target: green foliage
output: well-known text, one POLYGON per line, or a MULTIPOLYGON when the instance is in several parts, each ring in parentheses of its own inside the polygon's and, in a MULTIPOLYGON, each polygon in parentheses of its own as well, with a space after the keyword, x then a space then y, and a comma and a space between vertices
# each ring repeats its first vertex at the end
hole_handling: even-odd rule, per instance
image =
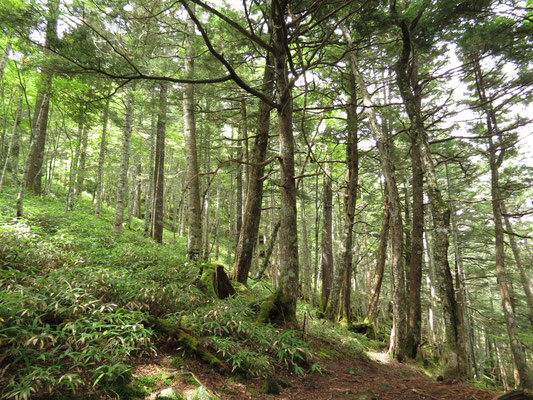
POLYGON ((249 303, 240 299, 229 299, 212 303, 198 309, 188 318, 186 327, 193 330, 197 335, 210 337, 218 354, 230 364, 232 370, 249 375, 266 376, 274 365, 281 365, 296 371, 307 365, 312 355, 310 344, 301 338, 301 332, 290 330, 279 329, 269 324, 259 324, 254 321, 254 313, 249 303))
MULTIPOLYGON (((6 398, 23 399, 35 393, 51 393, 108 390, 111 396, 143 397, 141 391, 151 389, 149 382, 142 384, 137 380, 128 385, 132 377, 132 358, 154 350, 155 334, 148 326, 148 316, 159 316, 190 330, 198 336, 208 338, 202 345, 211 348, 233 371, 252 376, 267 376, 277 365, 301 374, 308 370, 312 356, 311 348, 298 331, 280 329, 268 324, 258 324, 251 301, 265 297, 265 286, 260 284, 246 291, 242 298, 231 298, 221 301, 205 295, 190 283, 195 279, 196 267, 187 263, 174 246, 160 246, 134 232, 126 230, 120 239, 111 235, 109 213, 99 220, 87 215, 92 212, 89 202, 81 199, 76 211, 65 213, 61 197, 42 199, 27 195, 25 219, 17 221, 5 217, 0 223, 0 348, 0 385, 6 398)), ((14 192, 6 191, 0 199, 1 215, 13 215, 14 192)), ((316 363, 310 371, 319 371, 316 363)))

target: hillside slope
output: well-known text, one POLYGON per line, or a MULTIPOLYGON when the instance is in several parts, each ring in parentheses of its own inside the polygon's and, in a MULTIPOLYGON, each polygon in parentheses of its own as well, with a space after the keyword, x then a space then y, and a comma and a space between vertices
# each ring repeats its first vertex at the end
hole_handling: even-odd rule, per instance
POLYGON ((477 389, 470 385, 437 381, 413 368, 390 361, 381 352, 387 345, 313 317, 317 313, 310 305, 301 303, 298 310, 300 321, 307 320, 305 332, 256 322, 259 302, 273 292, 269 282, 252 282, 248 288, 237 285, 237 295, 221 301, 199 290, 199 266, 185 259, 185 243, 167 231, 164 246, 142 237, 142 221, 137 220, 118 238, 111 234, 111 210, 105 210, 100 220, 92 216, 90 199, 80 198, 74 212, 65 213, 63 196, 44 198, 27 197, 25 218, 14 220, 15 192, 0 193, 0 397, 8 399, 134 399, 155 398, 164 389, 172 387, 193 397, 201 391, 212 399, 271 399, 275 395, 265 393, 280 390, 279 399, 358 399, 370 389, 380 399, 462 399, 487 400, 494 397, 494 393, 477 389))

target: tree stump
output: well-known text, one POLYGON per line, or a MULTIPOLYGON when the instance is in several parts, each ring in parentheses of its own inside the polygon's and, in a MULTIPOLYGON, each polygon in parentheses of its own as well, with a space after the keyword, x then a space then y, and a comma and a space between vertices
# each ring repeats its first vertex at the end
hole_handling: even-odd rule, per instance
POLYGON ((235 294, 235 290, 232 285, 224 269, 224 266, 220 264, 208 263, 203 263, 200 267, 200 278, 197 286, 206 294, 219 299, 224 299, 235 294))

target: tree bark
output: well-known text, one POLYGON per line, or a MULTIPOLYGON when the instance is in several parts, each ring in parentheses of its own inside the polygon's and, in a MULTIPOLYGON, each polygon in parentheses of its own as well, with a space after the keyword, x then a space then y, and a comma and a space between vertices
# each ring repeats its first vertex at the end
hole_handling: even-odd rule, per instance
POLYGON ((100 216, 102 201, 102 192, 103 186, 102 182, 103 178, 103 170, 106 156, 107 140, 107 128, 109 116, 110 97, 108 97, 105 104, 104 109, 102 132, 100 142, 99 157, 97 175, 96 193, 95 216, 97 218, 101 217, 100 216))
MULTIPOLYGON (((20 134, 18 129, 21 121, 22 105, 22 94, 20 94, 18 98, 17 105, 17 109, 15 114, 15 118, 13 124, 11 139, 5 159, 0 178, 0 190, 5 182, 9 160, 15 149, 18 149, 19 143, 20 134)), ((12 160, 12 171, 16 170, 16 166, 12 160)), ((18 153, 16 157, 18 158, 18 153)), ((18 159, 17 163, 18 165, 18 159)))
MULTIPOLYGON (((28 155, 27 165, 28 165, 25 181, 26 187, 35 194, 41 195, 42 189, 42 181, 41 183, 43 161, 46 142, 49 108, 51 84, 52 78, 49 72, 45 70, 41 73, 42 87, 44 89, 38 91, 37 98, 38 100, 42 98, 42 103, 36 100, 35 115, 39 114, 39 123, 34 125, 33 138, 28 155)), ((58 0, 49 0, 48 7, 45 47, 50 47, 57 38, 57 18, 59 10, 59 4, 58 0)))
POLYGON ((285 29, 286 25, 285 19, 288 7, 288 0, 273 0, 271 6, 270 25, 273 35, 275 78, 279 108, 277 109, 280 139, 281 200, 280 253, 280 267, 281 311, 286 322, 296 322, 296 307, 299 291, 298 287, 299 281, 298 245, 296 198, 294 158, 294 141, 292 123, 292 91, 289 79, 287 62, 290 55, 288 51, 288 37, 285 29))
POLYGON ((492 107, 492 102, 486 93, 484 77, 478 56, 473 56, 474 68, 476 83, 476 88, 480 103, 485 114, 488 137, 488 147, 491 176, 491 199, 495 231, 495 263, 497 279, 499 286, 504 316, 514 361, 520 378, 520 386, 527 389, 533 390, 533 373, 528 364, 524 349, 518 334, 518 328, 512 302, 512 289, 507 276, 505 265, 505 250, 503 220, 501 203, 503 199, 500 189, 499 170, 505 158, 506 148, 502 134, 498 128, 496 114, 492 107))
POLYGON ((150 230, 152 226, 152 222, 154 203, 153 205, 154 189, 154 180, 156 136, 156 113, 153 111, 151 120, 150 137, 149 145, 150 147, 150 163, 148 177, 147 187, 146 191, 147 191, 145 202, 144 231, 144 236, 146 237, 150 236, 150 230))
POLYGON ((163 227, 164 185, 165 141, 167 114, 167 97, 168 85, 164 83, 160 84, 159 99, 159 109, 157 121, 155 155, 154 178, 154 183, 155 193, 153 213, 153 222, 152 237, 157 243, 162 243, 163 239, 163 227))
POLYGON ((74 206, 75 184, 78 172, 78 165, 79 161, 82 138, 84 129, 83 124, 82 116, 80 114, 80 119, 78 123, 78 134, 76 140, 76 146, 72 158, 69 175, 69 181, 67 199, 66 207, 66 211, 72 211, 74 206))
MULTIPOLYGON (((350 67, 362 96, 371 131, 379 149, 381 167, 385 176, 390 203, 390 221, 392 253, 391 258, 391 264, 393 287, 393 331, 389 351, 398 361, 403 361, 406 355, 407 309, 405 287, 403 244, 403 225, 400 198, 388 139, 381 129, 378 124, 374 106, 362 75, 359 70, 356 56, 354 51, 349 51, 350 67)), ((348 33, 343 33, 351 48, 351 38, 348 33)))
MULTIPOLYGON (((193 260, 198 260, 201 254, 202 246, 202 225, 201 204, 199 182, 199 173, 196 138, 196 132, 194 108, 194 84, 183 84, 183 108, 184 130, 187 166, 188 215, 188 257, 193 260)), ((187 30, 185 38, 185 46, 186 50, 185 63, 185 75, 191 78, 194 74, 194 66, 192 37, 194 33, 195 26, 193 21, 189 16, 187 19, 187 30)))
MULTIPOLYGON (((32 152, 32 147, 36 146, 36 141, 35 140, 31 142, 29 151, 28 152, 28 157, 25 164, 22 180, 20 182, 18 195, 17 196, 16 217, 19 218, 23 217, 24 209, 24 202, 27 183, 30 166, 30 162, 31 160, 29 156, 32 152)), ((41 114, 43 111, 43 107, 39 107, 39 114, 36 119, 35 118, 37 127, 40 122, 41 118, 41 114)), ((48 101, 47 100, 46 96, 42 98, 42 102, 48 101)))
MULTIPOLYGON (((307 220, 305 212, 305 200, 301 198, 300 207, 300 216, 301 222, 302 236, 300 240, 302 248, 301 259, 302 277, 302 281, 301 285, 303 298, 307 301, 311 301, 312 297, 312 290, 311 251, 309 247, 308 240, 307 220)), ((301 185, 301 189, 303 192, 303 181, 300 181, 301 185)))
POLYGON ((387 190, 385 190, 384 197, 382 219, 382 224, 380 232, 380 240, 377 255, 375 274, 373 279, 373 283, 371 289, 371 296, 368 309, 365 318, 370 324, 374 324, 377 316, 379 298, 384 275, 384 271, 387 255, 388 241, 390 222, 390 202, 388 201, 387 190))
POLYGON ((124 128, 122 145, 121 158, 116 194, 116 201, 113 224, 113 233, 118 236, 120 236, 122 232, 122 228, 124 220, 124 213, 127 189, 127 178, 129 167, 130 148, 132 132, 133 110, 134 93, 133 92, 134 88, 129 88, 126 95, 125 116, 124 128))
POLYGON ((523 290, 526 297, 526 301, 528 305, 529 311, 529 319, 531 324, 533 325, 533 279, 527 276, 525 267, 523 265, 519 247, 514 235, 513 228, 508 216, 506 216, 507 212, 506 206, 504 201, 502 200, 500 204, 501 211, 504 217, 506 229, 516 265, 518 269, 523 290))
POLYGON ((0 60, 0 83, 2 80, 5 68, 11 49, 11 44, 8 40, 7 42, 3 52, 2 56, 0 60))
POLYGON ((280 220, 275 225, 268 243, 266 252, 265 253, 265 257, 259 274, 256 280, 260 280, 264 275, 266 271, 270 265, 270 262, 275 245, 280 226, 280 220))
MULTIPOLYGON (((259 112, 256 133, 253 150, 252 159, 253 164, 250 171, 248 190, 247 189, 243 223, 235 257, 233 276, 234 279, 245 284, 250 270, 258 233, 261 214, 263 191, 264 162, 266 158, 270 125, 270 106, 261 101, 259 104, 259 112)), ((267 54, 263 79, 263 92, 270 95, 273 91, 273 84, 274 72, 270 64, 271 60, 271 56, 267 54)))
POLYGON ((417 55, 413 45, 410 29, 405 20, 399 19, 394 8, 393 13, 402 34, 402 44, 401 53, 395 67, 397 75, 397 82, 404 105, 411 123, 411 128, 416 134, 422 165, 426 178, 433 217, 435 231, 433 255, 435 263, 435 268, 438 279, 438 287, 441 298, 445 325, 446 345, 446 360, 445 374, 452 376, 465 376, 467 372, 464 342, 461 341, 461 332, 463 325, 459 318, 454 286, 448 260, 448 255, 450 228, 450 211, 442 196, 435 172, 428 140, 421 112, 421 104, 420 89, 417 76, 413 76, 413 71, 416 72, 417 55), (411 59, 413 64, 409 65, 411 59))
POLYGON ((411 153, 412 175, 412 217, 411 240, 411 248, 409 264, 409 308, 408 319, 407 350, 408 356, 412 358, 416 358, 418 347, 421 342, 421 319, 422 313, 420 292, 421 294, 422 272, 423 242, 423 223, 424 219, 423 200, 423 173, 416 131, 411 131, 411 153))
MULTIPOLYGON (((351 277, 353 258, 353 229, 357 196, 358 172, 359 165, 358 152, 358 125, 356 79, 352 69, 350 69, 350 102, 347 107, 347 123, 348 135, 346 147, 346 166, 345 187, 343 203, 342 228, 342 246, 339 267, 336 269, 331 292, 331 298, 326 309, 325 317, 331 320, 335 320, 337 316, 339 306, 341 287, 342 282, 345 282, 344 301, 344 313, 347 323, 351 321, 350 297, 351 291, 351 277)), ((350 62, 354 62, 350 58, 350 62)))
POLYGON ((79 163, 77 173, 77 181, 75 193, 78 196, 80 196, 83 190, 83 184, 85 176, 86 168, 86 161, 88 140, 88 136, 89 128, 85 128, 82 132, 82 137, 80 138, 81 144, 79 159, 79 163))
MULTIPOLYGON (((321 279, 322 283, 321 292, 320 311, 326 318, 327 314, 334 278, 333 249, 332 202, 333 197, 331 180, 329 176, 330 172, 329 162, 325 162, 324 169, 325 174, 323 180, 323 200, 322 204, 323 208, 322 236, 321 247, 322 251, 321 260, 321 279)), ((336 317, 338 305, 338 300, 333 313, 336 317)))

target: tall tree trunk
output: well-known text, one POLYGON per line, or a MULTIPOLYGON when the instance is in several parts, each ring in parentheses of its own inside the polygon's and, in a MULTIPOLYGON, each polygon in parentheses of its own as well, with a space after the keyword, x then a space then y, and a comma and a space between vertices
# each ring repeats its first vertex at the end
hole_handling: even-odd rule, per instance
POLYGON ((153 111, 151 120, 150 139, 149 143, 150 149, 150 163, 148 173, 147 191, 145 203, 144 230, 144 236, 147 237, 150 235, 150 230, 152 226, 153 213, 154 181, 155 158, 156 136, 156 113, 153 111))
MULTIPOLYGON (((475 359, 475 352, 473 347, 472 334, 472 327, 470 323, 470 317, 468 311, 468 304, 467 293, 465 285, 462 250, 459 235, 459 229, 458 225, 456 207, 454 203, 451 203, 450 206, 455 258, 456 278, 457 299, 459 316, 464 326, 463 334, 467 352, 467 357, 468 365, 473 365, 476 376, 478 376, 478 372, 475 359)), ((448 192, 448 197, 452 199, 452 192, 448 168, 446 163, 446 173, 448 192)), ((467 370, 468 376, 471 376, 470 369, 467 370)))
MULTIPOLYGON (((243 223, 235 257, 234 270, 233 276, 235 280, 245 284, 248 276, 251 265, 258 234, 261 215, 263 192, 264 163, 266 158, 270 125, 270 114, 271 108, 265 103, 261 101, 259 104, 259 113, 252 157, 252 164, 250 172, 248 189, 246 193, 246 198, 243 223)), ((273 90, 273 84, 274 72, 270 65, 271 57, 267 54, 263 79, 263 92, 268 95, 272 94, 273 90)))
MULTIPOLYGON (((24 210, 24 202, 27 183, 30 166, 30 162, 31 160, 29 156, 32 152, 32 147, 37 145, 35 140, 31 142, 29 151, 28 152, 28 157, 25 164, 22 180, 20 182, 19 189, 17 197, 17 204, 16 217, 19 218, 23 217, 24 210)), ((41 114, 43 111, 43 107, 39 107, 39 114, 35 120, 36 121, 36 125, 35 129, 37 130, 40 123, 41 118, 41 114)), ((47 101, 45 96, 42 100, 43 102, 47 101)))
MULTIPOLYGON (((17 109, 15 114, 15 118, 13 123, 12 134, 10 142, 6 156, 4 162, 0 179, 0 190, 5 181, 7 172, 7 168, 9 161, 9 159, 14 151, 19 146, 19 142, 20 134, 18 129, 21 121, 22 103, 22 94, 20 94, 18 98, 17 105, 17 109)), ((12 159, 12 171, 16 170, 16 166, 12 159)), ((18 159, 16 162, 18 163, 18 159)))
POLYGON ((80 119, 78 123, 78 134, 76 140, 76 146, 72 158, 69 175, 68 193, 67 196, 66 211, 72 211, 74 204, 75 184, 77 176, 81 145, 84 128, 83 125, 83 120, 80 114, 80 119))
MULTIPOLYGON (((209 261, 210 253, 210 241, 211 237, 210 226, 210 210, 211 200, 210 202, 211 194, 209 188, 210 188, 208 183, 204 192, 203 196, 203 212, 204 216, 203 221, 203 236, 204 240, 203 253, 202 257, 204 261, 209 261)), ((207 171, 211 171, 211 150, 210 133, 208 129, 204 129, 205 135, 205 159, 204 164, 207 171)), ((206 106, 206 111, 209 112, 209 105, 206 106)))
POLYGON ((8 40, 2 54, 2 56, 0 60, 0 82, 2 81, 3 75, 5 68, 11 49, 11 44, 8 40))
MULTIPOLYGON (((37 95, 37 99, 43 98, 38 111, 38 103, 36 101, 35 114, 39 114, 39 121, 38 126, 34 126, 32 143, 28 155, 27 165, 28 165, 25 181, 27 188, 36 194, 41 194, 42 189, 41 182, 43 161, 46 142, 49 107, 49 96, 52 78, 49 72, 45 70, 41 74, 42 88, 37 95)), ((59 0, 49 0, 48 7, 45 47, 52 46, 57 39, 57 18, 59 10, 59 0)))
POLYGON ((423 223, 424 219, 423 200, 423 173, 416 131, 411 131, 411 153, 412 175, 412 218, 411 241, 411 248, 409 264, 409 303, 407 345, 407 352, 409 357, 415 358, 421 341, 421 318, 422 314, 421 301, 422 266, 423 250, 423 223))
POLYGON ((525 295, 529 310, 529 319, 531 324, 533 325, 533 279, 527 276, 526 270, 523 264, 519 248, 515 238, 513 228, 508 216, 505 202, 502 200, 500 204, 501 211, 504 218, 506 229, 516 265, 518 269, 523 290, 525 295))
MULTIPOLYGON (((322 285, 321 292, 320 311, 326 318, 333 284, 334 272, 333 251, 332 200, 333 195, 332 190, 332 185, 330 177, 330 169, 329 162, 326 162, 324 169, 325 174, 323 180, 323 205, 322 239, 321 246, 322 251, 321 262, 321 279, 322 285)), ((338 308, 338 300, 336 306, 334 313, 335 316, 338 308)))
POLYGON ((77 181, 75 193, 76 195, 80 196, 83 190, 83 184, 85 176, 86 168, 86 161, 88 140, 88 136, 89 128, 87 128, 82 131, 82 137, 80 138, 81 142, 81 146, 79 160, 79 164, 77 174, 77 181))
MULTIPOLYGON (((389 140, 383 132, 378 124, 374 106, 361 73, 359 69, 355 52, 353 50, 348 53, 349 57, 350 67, 362 96, 371 131, 376 141, 380 155, 381 167, 385 176, 390 203, 390 215, 391 243, 392 248, 391 263, 393 294, 393 334, 391 334, 391 340, 389 352, 401 362, 406 356, 407 311, 405 285, 403 245, 403 224, 401 210, 401 205, 390 148, 389 140)), ((351 48, 351 38, 345 30, 344 35, 351 48)))
POLYGON ((393 13, 402 34, 402 46, 400 56, 396 64, 397 82, 404 105, 411 123, 411 128, 416 134, 422 165, 426 178, 433 217, 435 231, 433 255, 441 300, 445 325, 446 345, 446 360, 445 374, 451 376, 466 375, 467 371, 465 344, 461 339, 463 326, 459 318, 454 286, 448 260, 448 255, 450 228, 450 211, 447 204, 443 198, 436 176, 428 140, 421 111, 420 87, 417 76, 417 53, 413 46, 410 29, 405 20, 399 18, 394 8, 393 13))
POLYGON ((518 335, 518 328, 512 302, 512 289, 507 276, 505 265, 505 250, 502 208, 501 209, 502 195, 500 191, 499 170, 504 160, 507 146, 498 128, 496 115, 493 109, 491 100, 486 93, 484 77, 478 56, 473 56, 477 92, 482 108, 485 113, 488 138, 489 161, 491 174, 491 197, 493 216, 495 227, 495 263, 497 279, 499 286, 504 316, 514 361, 520 378, 520 386, 533 390, 533 373, 528 364, 521 341, 518 335))
POLYGON ((331 320, 335 320, 337 316, 339 306, 341 287, 342 282, 345 282, 344 301, 344 313, 348 324, 351 320, 350 298, 351 288, 351 277, 353 258, 353 229, 357 196, 358 170, 359 166, 358 151, 358 126, 356 77, 350 68, 350 102, 347 107, 347 121, 348 135, 346 147, 346 165, 345 188, 343 204, 342 227, 342 246, 339 266, 335 271, 335 276, 331 293, 331 297, 326 309, 325 317, 331 320))
POLYGON ((102 182, 103 176, 103 170, 106 156, 107 140, 106 136, 107 134, 107 128, 109 116, 110 97, 107 97, 104 109, 102 132, 100 142, 99 157, 97 174, 96 193, 95 215, 98 219, 100 216, 102 201, 102 196, 103 186, 102 182))
MULTIPOLYGON (((45 95, 39 110, 39 118, 38 123, 33 131, 35 133, 29 149, 27 162, 28 168, 26 179, 26 187, 35 194, 41 194, 42 189, 41 185, 42 169, 46 139, 49 108, 49 97, 45 95)), ((47 76, 47 90, 49 90, 51 78, 47 76)), ((37 114, 37 109, 35 111, 37 114)))
POLYGON ((118 236, 120 236, 122 232, 122 228, 124 220, 124 213, 127 189, 127 177, 129 168, 130 148, 132 132, 133 112, 133 104, 134 98, 133 87, 128 89, 126 96, 125 117, 120 166, 116 192, 116 201, 113 224, 113 233, 118 236))
POLYGON ((258 276, 255 280, 260 280, 264 275, 270 264, 271 259, 272 255, 276 242, 276 240, 280 226, 280 220, 275 225, 268 243, 263 263, 258 276))
MULTIPOLYGON (((200 258, 202 247, 202 225, 201 204, 199 182, 199 172, 196 139, 196 132, 194 108, 194 84, 183 84, 183 108, 184 130, 186 152, 187 168, 188 213, 188 258, 195 260, 200 258)), ((186 55, 185 58, 185 75, 192 78, 194 74, 194 66, 192 37, 194 34, 194 23, 190 16, 187 19, 187 30, 185 40, 186 55)))
MULTIPOLYGON (((312 292, 311 255, 311 251, 309 247, 308 236, 307 223, 305 211, 305 204, 304 199, 301 199, 300 206, 300 213, 302 233, 301 241, 302 253, 301 257, 302 279, 301 288, 302 286, 302 293, 303 297, 306 301, 310 301, 312 297, 312 292)), ((300 181, 301 185, 301 189, 303 192, 303 181, 300 181)))
POLYGON ((154 202, 152 238, 159 243, 162 243, 163 237, 163 217, 164 195, 164 185, 165 141, 167 114, 167 97, 168 85, 165 83, 160 84, 159 99, 159 110, 157 120, 157 128, 155 152, 154 181, 155 195, 154 202))
POLYGON ((288 0, 273 0, 271 8, 270 25, 273 35, 273 40, 276 90, 279 107, 277 108, 280 139, 281 200, 280 205, 281 209, 280 244, 280 269, 281 309, 286 322, 296 322, 296 307, 299 291, 298 287, 299 281, 298 248, 297 217, 294 158, 294 141, 292 123, 292 91, 289 79, 287 61, 290 56, 286 29, 286 14, 288 10, 288 0))
POLYGON ((243 218, 243 158, 243 147, 240 141, 242 137, 239 133, 239 138, 237 150, 237 158, 238 162, 236 176, 236 239, 235 241, 237 249, 241 231, 243 218))
POLYGON ((377 254, 375 274, 374 273, 373 283, 371 287, 371 296, 367 312, 365 318, 370 324, 374 324, 378 313, 378 303, 384 275, 384 271, 387 255, 388 241, 390 222, 390 204, 385 188, 382 218, 382 224, 380 232, 380 240, 377 254))

